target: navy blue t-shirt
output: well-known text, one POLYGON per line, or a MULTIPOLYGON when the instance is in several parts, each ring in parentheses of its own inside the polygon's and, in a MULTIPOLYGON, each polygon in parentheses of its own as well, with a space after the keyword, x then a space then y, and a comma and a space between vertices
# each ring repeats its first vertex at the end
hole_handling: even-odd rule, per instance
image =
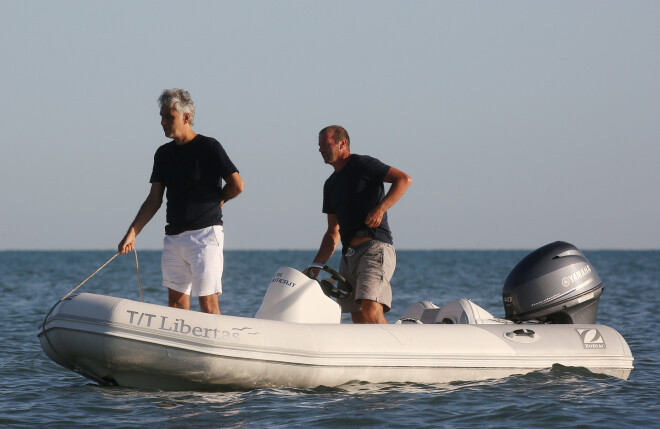
POLYGON ((347 164, 339 172, 335 171, 324 183, 323 213, 336 215, 340 229, 340 234, 343 246, 347 246, 352 238, 358 236, 370 237, 386 243, 393 244, 392 236, 387 219, 387 213, 384 214, 380 226, 371 229, 364 224, 368 213, 385 197, 383 180, 391 167, 371 156, 352 154, 347 164))
POLYGON ((200 229, 215 225, 222 225, 222 211, 220 205, 221 198, 222 180, 238 171, 218 141, 198 134, 194 139, 184 145, 178 145, 173 141, 165 144, 158 148, 154 157, 154 163, 150 181, 163 183, 166 187, 167 207, 166 214, 167 224, 164 231, 168 235, 175 235, 187 231, 200 229))

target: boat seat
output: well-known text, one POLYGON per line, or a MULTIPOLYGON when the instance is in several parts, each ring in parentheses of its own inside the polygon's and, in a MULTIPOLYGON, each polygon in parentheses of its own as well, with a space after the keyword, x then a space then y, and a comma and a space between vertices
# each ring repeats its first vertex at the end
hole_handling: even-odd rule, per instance
POLYGON ((424 323, 421 321, 423 313, 427 310, 439 309, 439 307, 429 301, 421 301, 413 304, 406 308, 400 319, 396 322, 397 324, 406 323, 415 323, 419 324, 424 323))
POLYGON ((407 308, 397 323, 438 324, 471 324, 502 323, 485 310, 468 299, 464 298, 452 301, 440 308, 429 301, 424 301, 413 304, 407 308))

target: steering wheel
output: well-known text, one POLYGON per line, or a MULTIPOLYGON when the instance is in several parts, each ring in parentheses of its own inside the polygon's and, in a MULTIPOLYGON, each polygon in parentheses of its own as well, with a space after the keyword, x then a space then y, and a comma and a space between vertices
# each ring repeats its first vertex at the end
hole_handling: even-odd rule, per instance
POLYGON ((324 293, 329 296, 341 299, 348 297, 353 290, 352 286, 348 283, 344 277, 335 270, 327 265, 316 263, 311 263, 305 271, 307 276, 319 282, 324 293), (328 279, 318 280, 311 269, 315 268, 326 272, 330 274, 330 278, 337 281, 336 285, 328 279))

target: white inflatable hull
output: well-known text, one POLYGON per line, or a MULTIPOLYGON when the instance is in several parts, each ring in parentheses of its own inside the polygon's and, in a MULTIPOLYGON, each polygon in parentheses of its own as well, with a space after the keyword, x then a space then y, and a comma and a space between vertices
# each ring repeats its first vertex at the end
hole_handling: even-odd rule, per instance
POLYGON ((58 303, 38 329, 42 348, 53 361, 100 383, 139 388, 175 390, 273 387, 297 387, 336 386, 357 380, 375 383, 391 382, 440 383, 463 380, 479 380, 504 377, 552 367, 557 364, 572 367, 583 367, 591 371, 626 379, 633 367, 631 351, 621 335, 610 327, 598 325, 433 324, 356 325, 332 323, 310 324, 200 313, 94 294, 82 293, 58 303))

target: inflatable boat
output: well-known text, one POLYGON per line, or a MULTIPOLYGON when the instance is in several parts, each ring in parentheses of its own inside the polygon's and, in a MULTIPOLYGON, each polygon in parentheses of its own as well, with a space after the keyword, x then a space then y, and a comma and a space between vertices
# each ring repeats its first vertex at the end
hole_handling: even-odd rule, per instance
POLYGON ((491 379, 526 373, 559 365, 585 368, 593 372, 626 379, 633 368, 633 356, 624 338, 612 328, 594 323, 603 286, 595 270, 578 249, 568 243, 556 242, 533 251, 512 270, 502 289, 506 318, 496 318, 468 299, 454 300, 441 308, 425 300, 410 305, 395 324, 377 325, 341 324, 339 306, 332 297, 346 292, 347 286, 343 278, 328 266, 320 267, 331 274, 329 278, 318 281, 291 267, 281 267, 273 277, 262 303, 254 318, 207 314, 96 294, 82 293, 63 299, 53 307, 39 327, 38 336, 44 351, 54 362, 101 384, 151 389, 184 390, 247 389, 265 387, 295 387, 338 386, 352 381, 433 383, 491 379))

